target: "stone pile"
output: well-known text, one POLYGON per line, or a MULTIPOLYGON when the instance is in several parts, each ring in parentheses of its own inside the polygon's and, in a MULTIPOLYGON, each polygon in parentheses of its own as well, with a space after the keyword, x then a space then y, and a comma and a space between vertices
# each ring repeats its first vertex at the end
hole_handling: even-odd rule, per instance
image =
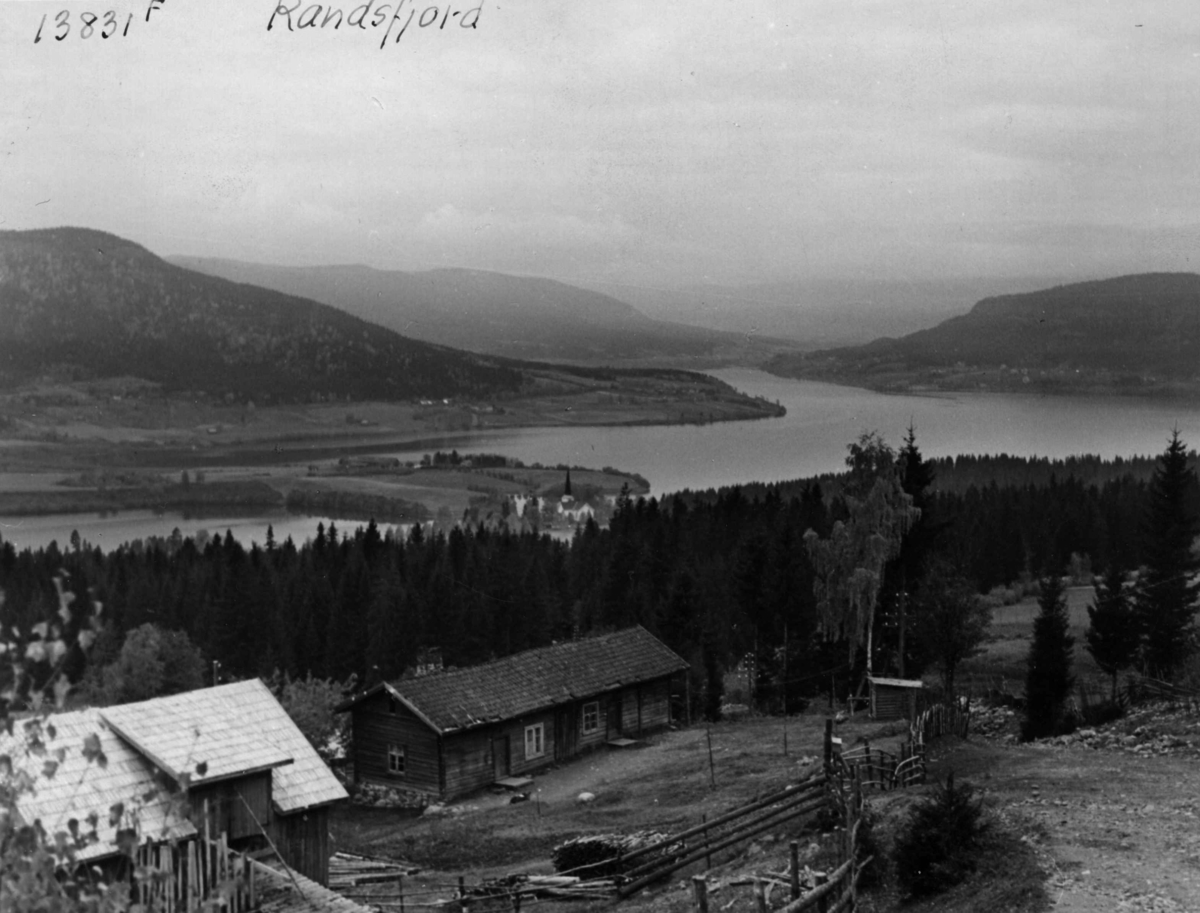
POLYGON ((971 709, 969 733, 987 738, 998 738, 1015 734, 1019 728, 1020 720, 1018 713, 1013 708, 1001 706, 991 707, 973 703, 971 709))
POLYGON ((1077 746, 1099 750, 1122 751, 1144 757, 1169 755, 1200 757, 1200 719, 1195 710, 1162 702, 1135 707, 1126 717, 1103 726, 1080 729, 1073 733, 1043 740, 1043 744, 1051 746, 1077 746))
POLYGON ((1118 725, 1097 729, 1082 729, 1070 734, 1043 740, 1051 745, 1088 747, 1097 750, 1121 750, 1142 756, 1163 755, 1189 755, 1200 756, 1200 739, 1183 737, 1169 732, 1163 732, 1152 726, 1138 726, 1129 731, 1118 725))

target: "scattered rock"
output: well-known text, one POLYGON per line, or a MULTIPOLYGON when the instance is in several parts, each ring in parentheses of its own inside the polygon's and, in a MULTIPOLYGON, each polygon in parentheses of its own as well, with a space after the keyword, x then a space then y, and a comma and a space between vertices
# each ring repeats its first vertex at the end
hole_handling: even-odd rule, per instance
POLYGON ((579 794, 576 798, 576 802, 579 804, 589 804, 595 801, 596 797, 594 793, 586 791, 579 794))

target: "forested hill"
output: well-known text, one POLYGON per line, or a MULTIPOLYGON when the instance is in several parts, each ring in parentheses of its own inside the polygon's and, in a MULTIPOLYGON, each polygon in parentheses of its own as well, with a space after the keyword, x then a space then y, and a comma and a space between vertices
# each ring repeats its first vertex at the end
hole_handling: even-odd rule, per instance
POLYGON ((60 229, 0 232, 0 382, 17 383, 48 374, 76 378, 133 375, 163 384, 167 390, 195 390, 261 400, 294 401, 320 396, 385 399, 476 394, 518 388, 523 378, 522 371, 491 359, 415 341, 316 302, 196 273, 167 263, 139 245, 110 234, 86 229, 60 229))
MULTIPOLYGON (((1096 487, 1123 480, 1143 484, 1151 478, 1157 465, 1157 458, 1148 456, 1104 458, 1097 455, 1082 455, 1057 459, 999 454, 995 455, 960 455, 952 457, 931 457, 926 461, 933 475, 929 488, 932 493, 963 495, 973 488, 982 489, 990 487, 1042 489, 1054 485, 1071 484, 1086 487, 1096 487)), ((784 499, 801 498, 815 483, 829 499, 841 492, 845 473, 826 473, 817 476, 774 483, 752 482, 729 488, 679 492, 685 504, 712 503, 736 490, 741 498, 762 500, 770 496, 784 499)), ((1200 454, 1193 450, 1188 454, 1192 465, 1200 465, 1200 454)))
POLYGON ((746 349, 746 336, 651 319, 624 302, 608 295, 548 279, 465 269, 440 269, 416 272, 375 269, 360 265, 287 267, 211 258, 171 257, 170 262, 207 274, 317 300, 414 338, 480 353, 525 359, 592 364, 620 364, 651 359, 723 359, 746 349))
MULTIPOLYGON (((845 646, 820 642, 812 567, 803 542, 809 528, 827 537, 834 520, 845 518, 845 505, 814 483, 792 497, 774 485, 760 498, 730 488, 690 502, 684 497, 624 503, 607 531, 590 524, 569 542, 542 535, 475 528, 427 535, 418 525, 404 539, 381 535, 373 524, 348 534, 322 531, 311 543, 277 543, 246 549, 230 535, 133 543, 106 554, 86 546, 19 551, 0 541, 0 577, 5 583, 7 623, 25 632, 53 614, 53 576, 65 568, 79 605, 91 594, 102 603, 112 636, 96 646, 91 662, 109 662, 124 633, 146 623, 185 631, 207 660, 216 659, 233 676, 268 675, 277 667, 299 676, 399 675, 423 647, 439 647, 449 664, 466 665, 577 634, 643 624, 693 664, 694 692, 758 647, 763 670, 777 665, 785 635, 795 689, 823 688, 829 677, 809 674, 845 663, 845 646)), ((928 558, 944 560, 984 592, 1026 576, 1061 572, 1067 565, 1136 568, 1146 560, 1144 524, 1150 497, 1149 485, 1126 474, 1102 485, 1085 485, 1071 478, 1050 484, 970 487, 965 493, 932 493, 925 496, 928 558)), ((76 679, 84 673, 80 656, 69 669, 76 679)))
POLYGON ((839 379, 876 387, 1010 388, 1032 390, 1071 390, 1087 388, 1135 391, 1200 381, 1200 275, 1188 273, 1152 273, 1065 285, 1035 292, 982 299, 966 314, 896 339, 883 338, 864 346, 826 350, 802 356, 780 356, 771 364, 778 373, 839 379))

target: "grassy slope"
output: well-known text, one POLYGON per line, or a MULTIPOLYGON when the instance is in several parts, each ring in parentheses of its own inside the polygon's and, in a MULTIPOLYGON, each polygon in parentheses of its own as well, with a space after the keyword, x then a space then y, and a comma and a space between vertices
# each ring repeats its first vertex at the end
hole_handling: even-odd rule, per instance
MULTIPOLYGON (((716 786, 711 785, 705 729, 700 726, 656 736, 646 748, 619 752, 601 751, 537 776, 534 786, 539 801, 510 805, 505 797, 485 793, 460 802, 467 810, 459 816, 414 819, 399 811, 345 807, 335 813, 333 830, 338 848, 404 859, 424 868, 421 874, 406 880, 406 891, 425 892, 425 902, 450 895, 459 873, 471 881, 517 871, 549 873, 549 852, 558 842, 582 834, 652 829, 677 832, 751 800, 813 769, 819 758, 824 726, 823 714, 795 716, 787 720, 789 755, 783 755, 783 720, 755 717, 711 726, 716 786), (592 805, 578 805, 573 798, 584 789, 598 796, 592 805)), ((974 911, 973 897, 989 897, 1002 909, 1027 913, 1045 910, 1042 873, 1028 850, 1006 824, 993 830, 979 875, 941 901, 904 908, 919 911, 974 911)), ((710 872, 711 902, 721 909, 750 909, 753 902, 750 886, 729 883, 756 873, 786 871, 789 840, 800 840, 803 862, 819 870, 829 850, 808 821, 793 821, 715 858, 710 872)), ((623 910, 683 913, 692 909, 690 875, 705 868, 698 864, 621 904, 623 910)), ((841 725, 838 731, 848 746, 866 738, 875 746, 893 747, 904 727, 860 718, 841 725)), ((919 792, 878 797, 892 808, 882 816, 894 826, 919 792)), ((884 886, 863 907, 881 913, 899 908, 894 891, 884 886)), ((776 888, 772 904, 777 907, 785 899, 776 888)), ((562 908, 589 909, 589 905, 577 903, 562 908)))

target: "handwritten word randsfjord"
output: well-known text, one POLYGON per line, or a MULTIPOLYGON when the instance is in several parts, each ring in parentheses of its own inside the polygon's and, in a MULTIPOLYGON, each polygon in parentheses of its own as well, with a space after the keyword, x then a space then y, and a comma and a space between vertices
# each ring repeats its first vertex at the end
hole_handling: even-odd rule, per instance
POLYGON ((267 30, 286 27, 289 32, 310 29, 340 29, 343 24, 350 28, 378 30, 386 26, 379 48, 385 47, 390 37, 397 44, 410 28, 444 30, 447 25, 476 30, 483 6, 483 0, 473 7, 457 8, 453 3, 431 4, 422 7, 409 0, 378 4, 370 0, 355 7, 346 15, 342 9, 331 5, 313 4, 305 5, 303 0, 299 0, 291 7, 285 2, 277 2, 268 22, 267 30))

